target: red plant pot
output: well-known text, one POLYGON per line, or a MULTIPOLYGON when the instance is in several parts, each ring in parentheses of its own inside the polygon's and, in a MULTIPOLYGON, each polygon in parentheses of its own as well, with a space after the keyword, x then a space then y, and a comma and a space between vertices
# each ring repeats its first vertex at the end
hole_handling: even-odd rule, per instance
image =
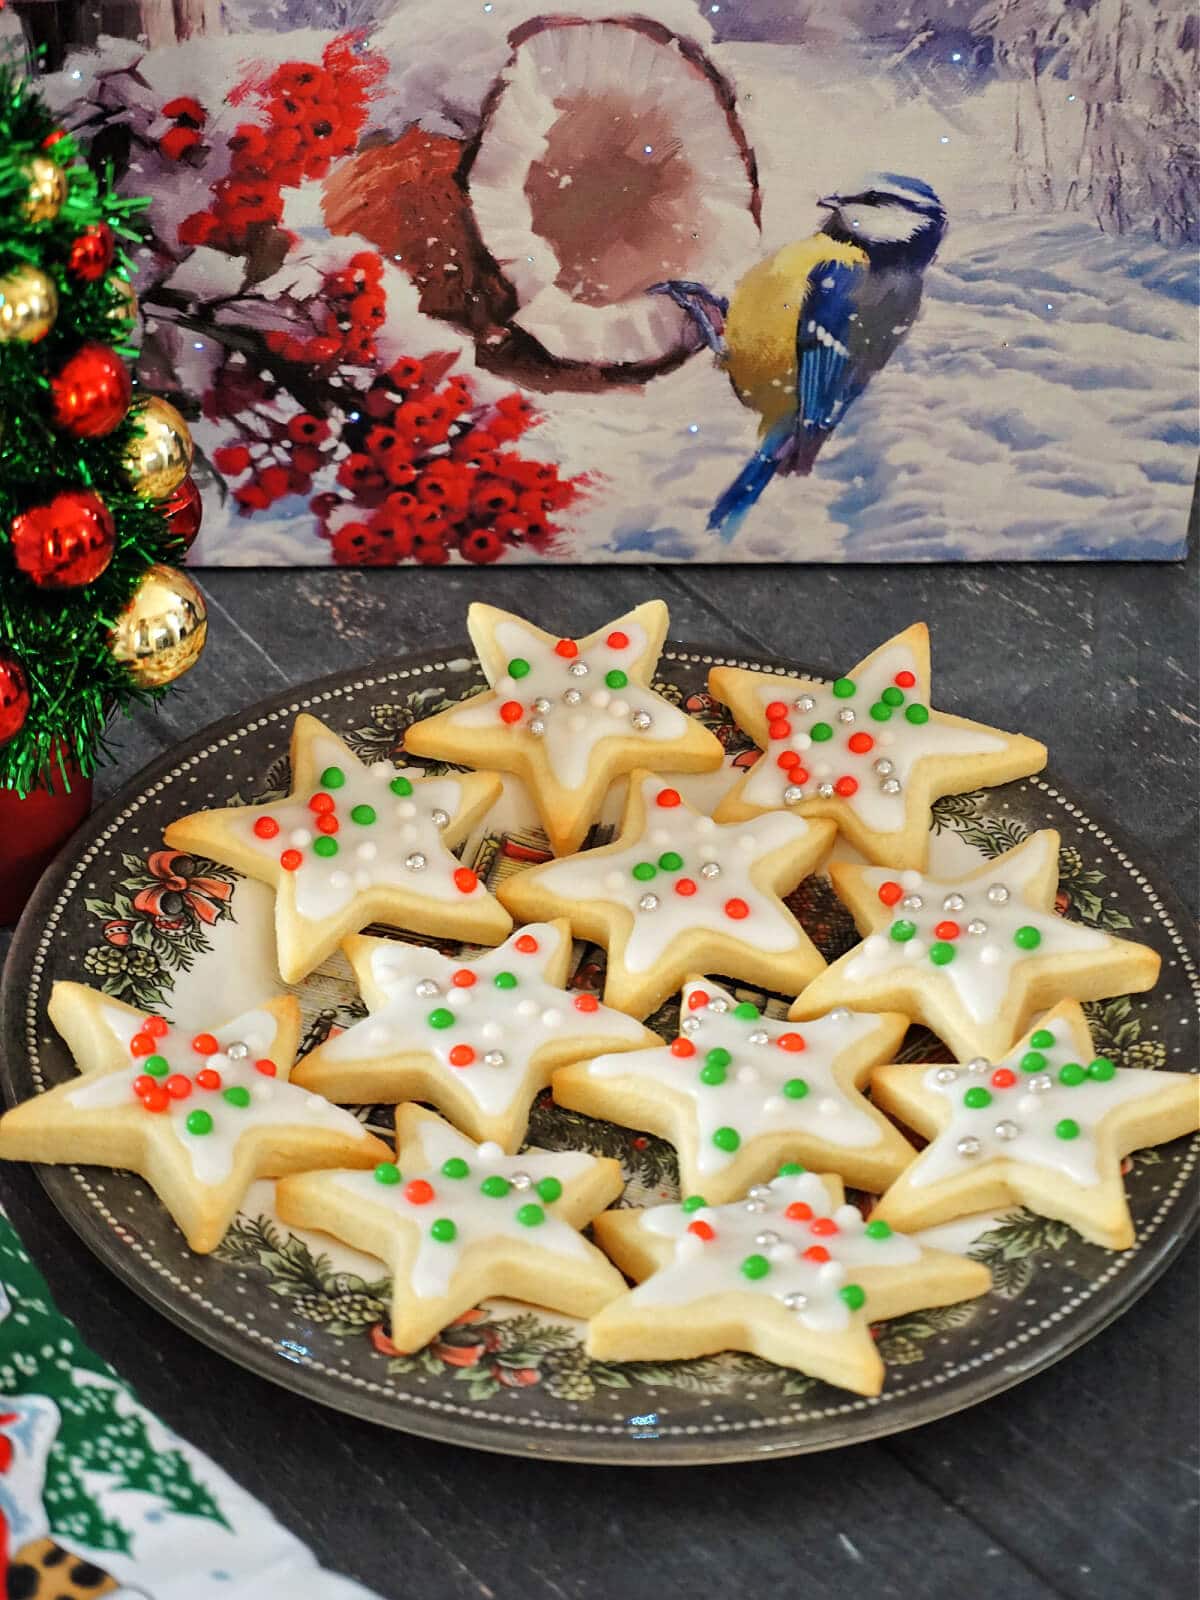
POLYGON ((0 927, 16 923, 40 876, 63 845, 92 809, 93 779, 83 776, 76 767, 68 766, 70 789, 66 791, 61 775, 56 770, 54 792, 41 783, 22 798, 14 790, 0 787, 0 927))

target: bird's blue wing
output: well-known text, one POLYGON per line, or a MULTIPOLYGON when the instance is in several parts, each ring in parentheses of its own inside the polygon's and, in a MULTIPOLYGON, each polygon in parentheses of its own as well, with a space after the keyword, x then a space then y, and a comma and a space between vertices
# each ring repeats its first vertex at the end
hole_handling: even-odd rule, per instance
POLYGON ((806 431, 828 431, 834 427, 862 385, 854 385, 849 340, 858 289, 865 278, 868 267, 835 262, 823 262, 811 272, 797 328, 797 423, 806 431))

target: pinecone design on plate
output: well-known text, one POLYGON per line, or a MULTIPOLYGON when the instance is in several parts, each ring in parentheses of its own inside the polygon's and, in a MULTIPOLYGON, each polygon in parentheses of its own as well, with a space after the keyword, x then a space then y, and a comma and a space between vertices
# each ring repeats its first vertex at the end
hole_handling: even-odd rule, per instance
POLYGON ((323 1323, 331 1320, 334 1314, 332 1309, 333 1303, 331 1297, 318 1293, 309 1293, 289 1298, 288 1304, 295 1318, 314 1323, 323 1323))
POLYGON ((379 1322, 386 1309, 384 1302, 366 1292, 344 1291, 328 1297, 325 1301, 327 1309, 325 1320, 342 1324, 356 1330, 366 1329, 379 1322))
POLYGON ((570 1401, 587 1401, 595 1395, 595 1384, 589 1372, 590 1363, 581 1345, 574 1345, 567 1349, 555 1352, 545 1360, 545 1388, 558 1399, 570 1401))
POLYGON ((98 946, 87 951, 84 957, 84 965, 87 971, 99 976, 111 978, 126 975, 144 979, 154 977, 159 971, 158 963, 150 952, 132 947, 122 948, 98 946))
POLYGON ((1127 1067, 1148 1070, 1158 1070, 1166 1063, 1166 1045, 1160 1041, 1144 1039, 1125 1047, 1121 1052, 1120 1065, 1127 1067))

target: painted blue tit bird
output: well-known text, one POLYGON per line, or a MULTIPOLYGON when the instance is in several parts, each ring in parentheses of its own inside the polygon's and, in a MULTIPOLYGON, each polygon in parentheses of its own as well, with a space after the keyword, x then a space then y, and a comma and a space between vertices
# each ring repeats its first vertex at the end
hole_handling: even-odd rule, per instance
POLYGON ((667 295, 685 310, 725 371, 740 402, 761 416, 758 449, 712 509, 707 523, 728 542, 776 474, 809 474, 822 447, 844 415, 908 333, 921 304, 923 272, 933 259, 946 232, 947 214, 933 189, 921 180, 888 173, 877 175, 856 192, 831 194, 816 202, 829 213, 819 232, 783 248, 745 273, 728 302, 699 283, 675 280, 653 285, 648 292, 667 295))

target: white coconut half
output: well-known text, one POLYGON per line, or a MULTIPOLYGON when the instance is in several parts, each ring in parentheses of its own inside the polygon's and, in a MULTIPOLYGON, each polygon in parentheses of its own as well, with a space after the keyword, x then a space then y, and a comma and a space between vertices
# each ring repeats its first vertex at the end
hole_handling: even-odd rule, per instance
POLYGON ((491 95, 467 183, 482 241, 509 281, 520 304, 513 320, 557 359, 608 366, 656 365, 696 345, 688 319, 670 299, 645 293, 651 284, 670 278, 697 280, 725 296, 759 249, 758 201, 754 162, 734 111, 732 91, 699 50, 658 24, 631 18, 595 22, 548 19, 514 35, 514 53, 491 95))

